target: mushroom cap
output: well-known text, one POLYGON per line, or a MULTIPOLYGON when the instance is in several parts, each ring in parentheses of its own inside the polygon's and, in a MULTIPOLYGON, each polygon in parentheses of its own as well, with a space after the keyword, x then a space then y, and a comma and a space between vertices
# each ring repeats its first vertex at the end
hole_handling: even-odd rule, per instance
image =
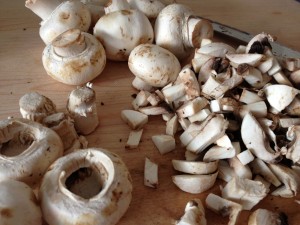
POLYGON ((29 186, 22 182, 8 179, 0 182, 0 196, 1 194, 0 203, 0 210, 1 214, 0 219, 0 224, 3 225, 8 224, 29 225, 27 224, 34 225, 42 225, 42 214, 35 196, 32 190, 29 186))
POLYGON ((0 121, 0 144, 1 148, 0 161, 0 180, 11 179, 15 179, 26 183, 31 186, 38 184, 40 179, 46 171, 49 166, 59 157, 63 155, 63 145, 59 136, 52 130, 36 122, 25 119, 9 119, 0 121))
POLYGON ((49 225, 81 224, 106 225, 111 225, 116 224, 126 211, 130 203, 132 195, 131 194, 132 190, 131 177, 125 165, 119 156, 106 150, 99 148, 91 148, 77 151, 60 158, 52 164, 43 179, 40 190, 41 205, 44 217, 49 225), (76 178, 76 173, 80 176, 76 178))
POLYGON ((106 51, 107 58, 111 60, 122 61, 127 61, 130 53, 135 47, 141 44, 148 43, 152 43, 154 36, 152 27, 150 22, 146 16, 141 12, 137 10, 121 10, 109 13, 101 17, 96 24, 94 28, 94 34, 100 41, 103 45, 106 51))
POLYGON ((158 0, 151 0, 153 1, 145 0, 128 0, 128 2, 131 8, 137 9, 142 12, 150 19, 156 18, 161 10, 165 7, 165 4, 158 0))
POLYGON ((83 31, 88 31, 91 21, 91 15, 89 10, 86 5, 79 1, 65 1, 58 6, 47 19, 41 22, 41 26, 39 32, 42 39, 46 45, 51 43, 55 38, 64 32, 68 30, 73 28, 77 28, 83 31))
POLYGON ((133 49, 130 55, 128 62, 129 68, 133 74, 152 86, 157 87, 162 87, 171 82, 175 81, 181 69, 180 63, 176 57, 169 51, 159 46, 152 44, 142 44, 133 49))
POLYGON ((73 85, 80 85, 92 80, 98 76, 103 70, 105 66, 106 62, 106 56, 105 51, 102 45, 93 35, 86 33, 82 32, 85 38, 86 44, 86 48, 80 54, 73 56, 67 57, 63 57, 57 54, 56 53, 53 45, 51 44, 44 49, 42 59, 44 68, 49 76, 58 81, 66 84, 73 85))

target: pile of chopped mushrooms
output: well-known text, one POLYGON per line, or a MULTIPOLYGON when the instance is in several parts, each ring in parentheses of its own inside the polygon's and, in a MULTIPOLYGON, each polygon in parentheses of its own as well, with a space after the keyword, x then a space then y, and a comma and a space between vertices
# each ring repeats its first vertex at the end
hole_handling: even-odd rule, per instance
MULTIPOLYGON (((272 51, 273 36, 265 33, 258 34, 246 45, 241 45, 235 48, 225 43, 213 42, 213 30, 210 22, 195 16, 192 10, 181 4, 166 5, 158 0, 93 0, 69 1, 27 0, 25 5, 41 18, 40 36, 46 45, 42 55, 43 65, 48 75, 61 83, 79 86, 70 93, 65 112, 58 112, 54 103, 48 98, 37 92, 27 93, 19 101, 21 118, 9 118, 0 122, 0 179, 1 207, 6 207, 6 214, 15 207, 14 215, 3 218, 5 224, 24 224, 41 225, 44 219, 49 225, 81 224, 98 225, 115 225, 128 209, 132 196, 132 183, 128 169, 120 157, 114 153, 97 147, 89 148, 85 136, 93 132, 99 125, 96 102, 96 94, 89 82, 101 74, 108 60, 128 62, 128 66, 134 77, 131 85, 138 91, 129 109, 121 110, 121 118, 131 128, 126 145, 126 149, 138 148, 149 116, 161 116, 166 125, 165 133, 152 136, 153 144, 163 156, 180 146, 185 150, 185 159, 172 160, 173 169, 179 172, 170 178, 180 190, 193 194, 199 194, 213 188, 217 179, 222 179, 221 196, 211 193, 207 197, 204 204, 196 197, 187 203, 182 217, 177 219, 176 225, 206 225, 205 207, 223 216, 229 216, 229 225, 236 224, 242 210, 251 210, 269 194, 286 198, 295 198, 300 188, 300 101, 298 97, 300 85, 300 59, 278 58, 272 51)), ((288 215, 258 208, 249 216, 248 225, 273 225, 288 224, 288 215)), ((144 185, 153 188, 159 188, 158 164, 146 157, 144 171, 144 185)))

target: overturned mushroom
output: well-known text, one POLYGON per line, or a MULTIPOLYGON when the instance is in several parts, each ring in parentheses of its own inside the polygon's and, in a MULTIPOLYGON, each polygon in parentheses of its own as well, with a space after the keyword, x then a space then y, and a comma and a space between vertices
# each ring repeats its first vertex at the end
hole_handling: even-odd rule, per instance
POLYGON ((77 29, 70 29, 60 35, 50 44, 44 49, 42 59, 44 68, 49 76, 60 82, 71 85, 81 85, 97 77, 103 70, 106 64, 106 53, 101 43, 92 35, 81 31, 77 29))
POLYGON ((188 56, 192 53, 194 48, 199 48, 203 38, 211 38, 213 35, 213 31, 211 23, 208 21, 197 17, 193 15, 194 13, 188 8, 183 5, 179 4, 170 4, 163 9, 158 15, 155 24, 155 40, 156 44, 171 51, 175 56, 181 60, 188 56))
POLYGON ((66 31, 70 29, 79 29, 84 32, 88 31, 91 21, 91 15, 89 10, 82 2, 78 1, 68 1, 56 0, 52 1, 44 0, 26 0, 25 6, 31 10, 42 19, 40 30, 40 35, 45 44, 49 44, 58 36, 66 31))
POLYGON ((29 186, 22 182, 17 181, 8 179, 0 182, 0 193, 1 197, 0 204, 0 210, 1 214, 0 216, 1 224, 8 224, 29 225, 27 224, 34 225, 42 225, 42 214, 36 198, 33 191, 29 186))
POLYGON ((75 129, 80 133, 85 135, 89 134, 95 130, 98 126, 99 122, 97 111, 96 98, 96 94, 93 88, 92 89, 92 84, 89 83, 85 86, 79 87, 72 91, 69 97, 67 105, 67 109, 70 116, 74 121, 75 129))
POLYGON ((119 61, 127 61, 130 54, 133 49, 138 45, 148 43, 152 43, 154 38, 153 29, 147 17, 139 10, 131 9, 127 2, 128 1, 111 0, 107 7, 108 9, 106 14, 99 19, 94 28, 94 35, 98 38, 105 48, 108 59, 119 61))
POLYGON ((35 122, 25 119, 7 119, 0 122, 0 180, 9 179, 15 179, 26 183, 31 186, 37 185, 51 163, 61 156, 63 153, 63 145, 61 139, 54 131, 35 122))
POLYGON ((43 179, 41 186, 39 195, 41 200, 41 205, 44 217, 49 225, 82 224, 86 223, 91 225, 95 225, 99 224, 108 225, 116 224, 127 210, 131 201, 131 197, 132 187, 130 175, 125 165, 119 156, 106 150, 98 148, 91 148, 77 151, 69 154, 59 159, 52 164, 43 179))

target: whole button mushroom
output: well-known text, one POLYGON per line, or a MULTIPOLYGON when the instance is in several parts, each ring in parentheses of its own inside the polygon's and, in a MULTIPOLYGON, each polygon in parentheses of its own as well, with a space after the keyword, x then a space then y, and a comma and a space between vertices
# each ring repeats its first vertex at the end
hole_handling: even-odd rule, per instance
POLYGON ((26 0, 25 6, 31 10, 42 19, 40 30, 40 36, 46 45, 52 42, 57 36, 66 31, 70 29, 75 28, 79 29, 82 31, 88 31, 91 23, 91 15, 89 9, 82 2, 73 0, 69 1, 57 0, 26 0))
POLYGON ((149 20, 143 13, 138 10, 130 9, 128 3, 124 1, 113 0, 105 9, 107 13, 99 19, 94 28, 94 35, 98 38, 105 48, 108 59, 118 61, 127 61, 129 55, 133 48, 134 48, 140 44, 147 43, 152 43, 154 38, 153 29, 149 20))
POLYGON ((81 31, 77 29, 70 29, 60 35, 50 44, 44 49, 42 59, 44 67, 48 75, 49 75, 54 79, 60 82, 71 85, 80 85, 92 80, 102 72, 106 63, 106 56, 105 51, 101 43, 92 35, 81 31))
POLYGON ((146 83, 152 86, 157 87, 163 87, 169 83, 175 81, 181 69, 180 63, 173 53, 159 46, 152 44, 142 44, 134 48, 129 57, 128 64, 131 71, 135 76, 139 78, 146 83))
POLYGON ((201 40, 204 38, 212 38, 213 34, 213 29, 211 24, 209 21, 193 16, 193 11, 183 5, 179 4, 172 4, 165 7, 159 14, 156 20, 155 25, 155 40, 156 44, 171 51, 180 61, 194 52, 194 48, 199 48, 201 44, 201 40))

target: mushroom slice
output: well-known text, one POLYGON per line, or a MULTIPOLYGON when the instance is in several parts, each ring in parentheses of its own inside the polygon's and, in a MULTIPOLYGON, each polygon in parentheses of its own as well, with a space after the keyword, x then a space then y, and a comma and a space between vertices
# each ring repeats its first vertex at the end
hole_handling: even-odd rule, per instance
POLYGON ((161 10, 165 7, 165 4, 158 0, 148 1, 150 0, 128 0, 128 2, 131 8, 140 10, 140 11, 144 13, 150 21, 155 19, 158 15, 161 10))
POLYGON ((236 176, 237 177, 245 179, 252 179, 252 173, 250 167, 247 165, 243 165, 237 157, 233 157, 229 159, 228 159, 230 167, 234 169, 233 170, 236 176))
POLYGON ((247 64, 253 66, 257 66, 261 61, 264 57, 264 55, 262 54, 252 53, 254 54, 250 54, 244 53, 246 54, 226 54, 226 58, 228 58, 232 64, 233 62, 235 66, 236 64, 237 66, 243 64, 247 64))
POLYGON ((168 113, 171 113, 172 111, 170 107, 165 103, 161 103, 156 106, 152 106, 140 107, 138 110, 142 113, 146 115, 160 115, 168 113))
POLYGON ((269 42, 273 42, 277 39, 275 37, 271 36, 271 35, 264 32, 258 34, 251 39, 248 43, 246 48, 246 52, 249 53, 253 53, 257 52, 264 53, 265 49, 265 47, 268 47, 270 49, 272 48, 269 42))
POLYGON ((186 206, 184 215, 180 218, 181 219, 174 224, 178 225, 206 225, 207 223, 205 216, 205 210, 200 199, 194 199, 190 201, 189 201, 186 206))
POLYGON ((277 177, 267 165, 264 161, 258 158, 255 158, 250 164, 251 170, 252 168, 253 173, 261 175, 266 180, 274 185, 274 186, 279 187, 281 184, 280 180, 277 177))
POLYGON ((131 201, 132 195, 132 187, 130 174, 126 166, 119 156, 106 150, 99 148, 91 148, 77 151, 60 158, 53 163, 44 177, 41 185, 39 194, 41 202, 41 206, 44 218, 49 225, 76 224, 101 224, 105 225, 112 224, 116 224, 127 210, 131 201))
POLYGON ((49 115, 56 113, 56 107, 54 103, 48 98, 36 92, 32 92, 24 95, 19 99, 20 112, 23 118, 32 120, 38 122, 42 122, 43 119, 49 115))
POLYGON ((211 113, 211 111, 209 109, 205 108, 201 110, 195 114, 189 117, 188 118, 191 123, 193 123, 197 121, 199 121, 200 122, 205 120, 211 113))
POLYGON ((124 121, 125 122, 133 129, 139 129, 143 127, 148 121, 148 116, 142 113, 132 110, 122 110, 121 113, 121 117, 124 121))
POLYGON ((208 150, 205 154, 203 160, 205 162, 210 162, 221 159, 226 159, 234 157, 236 154, 235 149, 232 147, 226 148, 228 147, 223 147, 215 145, 216 146, 213 146, 209 149, 208 150))
POLYGON ((143 132, 143 129, 139 129, 141 130, 134 130, 130 132, 129 137, 125 146, 126 149, 132 149, 137 148, 140 142, 141 137, 143 132))
POLYGON ((30 187, 24 183, 19 181, 9 179, 0 182, 0 192, 1 198, 0 200, 1 224, 8 224, 29 225, 27 224, 34 225, 42 225, 42 214, 36 198, 34 193, 30 187))
POLYGON ((169 135, 174 136, 178 129, 178 117, 179 116, 175 115, 168 121, 167 120, 166 129, 166 134, 169 135))
POLYGON ((291 77, 292 73, 289 77, 288 79, 287 76, 281 71, 278 72, 272 75, 273 77, 277 82, 279 84, 285 85, 293 87, 293 85, 290 80, 291 79, 292 81, 291 77))
POLYGON ((165 154, 174 150, 176 146, 175 140, 173 136, 167 135, 154 135, 153 137, 152 135, 152 140, 157 148, 161 154, 165 154))
POLYGON ((208 102, 206 98, 202 97, 198 97, 194 99, 190 101, 189 101, 176 110, 177 115, 180 117, 185 118, 191 116, 195 114, 201 110, 206 106, 207 106, 208 102))
POLYGON ((230 167, 230 166, 226 160, 219 160, 218 171, 219 171, 218 175, 218 179, 219 178, 225 181, 225 182, 229 182, 232 178, 236 176, 236 175, 232 167, 230 167))
POLYGON ((215 114, 217 115, 213 115, 205 121, 203 122, 204 124, 203 128, 200 131, 189 143, 186 148, 190 151, 197 153, 199 153, 205 149, 208 146, 213 143, 225 134, 225 130, 226 130, 228 125, 228 121, 225 120, 223 116, 219 115, 215 114))
POLYGON ((214 57, 201 53, 199 53, 196 49, 194 57, 191 62, 192 64, 193 70, 197 73, 199 73, 200 69, 206 62, 212 58, 214 57))
POLYGON ((260 208, 251 213, 248 220, 248 225, 263 225, 261 224, 268 225, 280 225, 287 224, 282 216, 279 214, 266 209, 262 209, 260 208))
POLYGON ((245 210, 250 210, 256 205, 264 198, 267 196, 267 190, 265 186, 262 182, 248 179, 244 179, 236 177, 232 179, 231 179, 222 190, 222 197, 226 199, 227 199, 240 203, 245 210))
POLYGON ((188 119, 184 118, 178 118, 178 121, 181 127, 184 131, 188 129, 188 128, 191 124, 191 123, 188 119))
POLYGON ((270 56, 271 57, 266 57, 257 67, 262 73, 266 73, 272 68, 274 61, 274 57, 270 56))
POLYGON ((176 175, 172 176, 173 183, 180 189, 185 192, 191 193, 194 194, 198 194, 206 191, 212 187, 215 183, 218 173, 219 172, 215 172, 215 173, 207 175, 185 175, 187 174, 181 175, 176 175))
POLYGON ((254 160, 254 157, 250 150, 247 149, 247 150, 240 152, 242 153, 237 154, 237 157, 239 160, 243 165, 247 165, 248 164, 254 160))
POLYGON ((183 68, 179 74, 175 83, 180 83, 184 84, 185 90, 188 100, 190 100, 200 96, 200 87, 198 81, 194 72, 189 68, 183 68))
POLYGON ((134 109, 136 110, 140 107, 146 106, 149 103, 147 99, 151 95, 150 92, 142 90, 141 90, 137 95, 135 99, 133 100, 132 104, 134 109))
POLYGON ((84 135, 89 134, 95 130, 99 124, 96 101, 96 95, 95 91, 92 87, 92 83, 87 83, 85 86, 79 87, 74 90, 70 93, 69 98, 67 104, 67 109, 70 116, 74 121, 75 129, 80 133, 84 135))
POLYGON ((132 84, 132 86, 136 89, 138 90, 151 91, 154 89, 153 86, 147 83, 138 77, 137 76, 133 79, 132 84))
POLYGON ((178 171, 185 173, 192 174, 202 174, 202 175, 214 173, 218 168, 218 161, 208 162, 209 163, 199 161, 195 161, 177 160, 172 160, 173 168, 178 171))
POLYGON ((33 187, 38 184, 43 175, 52 162, 53 162, 58 158, 63 155, 63 144, 59 136, 52 130, 36 122, 25 119, 8 119, 0 121, 0 180, 9 179, 13 179, 21 181, 33 187))
POLYGON ((151 104, 149 105, 156 106, 163 100, 155 93, 150 93, 150 94, 147 99, 147 101, 151 104))
POLYGON ((286 158, 290 159, 295 163, 299 163, 300 161, 300 126, 298 125, 293 126, 289 127, 287 133, 286 132, 287 139, 291 141, 288 146, 287 152, 286 154, 286 158))
POLYGON ((239 99, 239 101, 244 103, 249 104, 259 102, 264 100, 256 93, 249 91, 248 90, 244 88, 241 95, 239 99))
MULTIPOLYGON (((272 171, 284 185, 284 189, 280 189, 282 190, 286 189, 286 190, 291 192, 292 195, 290 197, 296 196, 298 192, 300 189, 300 176, 292 169, 288 167, 282 165, 276 164, 269 164, 269 167, 272 171)), ((275 192, 276 194, 276 189, 275 192)))
POLYGON ((268 110, 266 103, 263 101, 259 101, 257 102, 252 103, 245 105, 241 105, 238 110, 238 113, 241 118, 244 118, 247 113, 251 113, 254 116, 258 118, 263 118, 267 116, 268 110))
POLYGON ((157 188, 158 186, 158 165, 146 157, 145 161, 144 172, 144 185, 153 188, 157 188))
POLYGON ((185 85, 182 83, 175 85, 163 89, 162 92, 164 96, 168 102, 172 102, 184 96, 186 93, 185 85))
POLYGON ((248 149, 257 157, 265 161, 266 162, 275 162, 281 159, 281 155, 280 152, 275 152, 271 149, 270 144, 264 131, 259 123, 251 113, 247 113, 243 119, 241 127, 241 133, 242 139, 247 149, 248 149))
POLYGON ((225 57, 226 54, 231 54, 235 53, 235 49, 231 46, 227 44, 220 42, 213 42, 209 44, 203 46, 198 49, 197 48, 197 53, 201 53, 202 54, 211 56, 216 57, 225 57))
MULTIPOLYGON (((298 129, 299 128, 292 128, 292 126, 296 126, 300 125, 300 118, 296 118, 286 117, 284 118, 279 118, 279 126, 282 128, 290 128, 290 131, 287 132, 290 133, 286 136, 290 136, 290 134, 296 133, 294 129, 298 129)), ((293 137, 296 137, 293 135, 291 135, 292 138, 291 139, 288 137, 287 138, 292 141, 293 137)))
POLYGON ((228 97, 223 97, 225 98, 221 98, 214 100, 213 99, 210 103, 210 108, 212 112, 219 113, 225 113, 232 112, 236 111, 239 107, 239 101, 238 103, 235 99, 228 97))
POLYGON ((277 84, 273 85, 269 85, 263 89, 266 95, 268 101, 270 105, 278 111, 280 112, 288 106, 294 99, 297 94, 299 94, 299 90, 292 87, 286 85, 277 84))
POLYGON ((227 216, 229 216, 229 220, 228 225, 234 225, 236 224, 239 217, 240 213, 242 210, 242 205, 239 204, 229 200, 223 198, 212 193, 210 193, 207 197, 205 201, 207 208, 218 214, 219 214, 224 217, 227 216))

